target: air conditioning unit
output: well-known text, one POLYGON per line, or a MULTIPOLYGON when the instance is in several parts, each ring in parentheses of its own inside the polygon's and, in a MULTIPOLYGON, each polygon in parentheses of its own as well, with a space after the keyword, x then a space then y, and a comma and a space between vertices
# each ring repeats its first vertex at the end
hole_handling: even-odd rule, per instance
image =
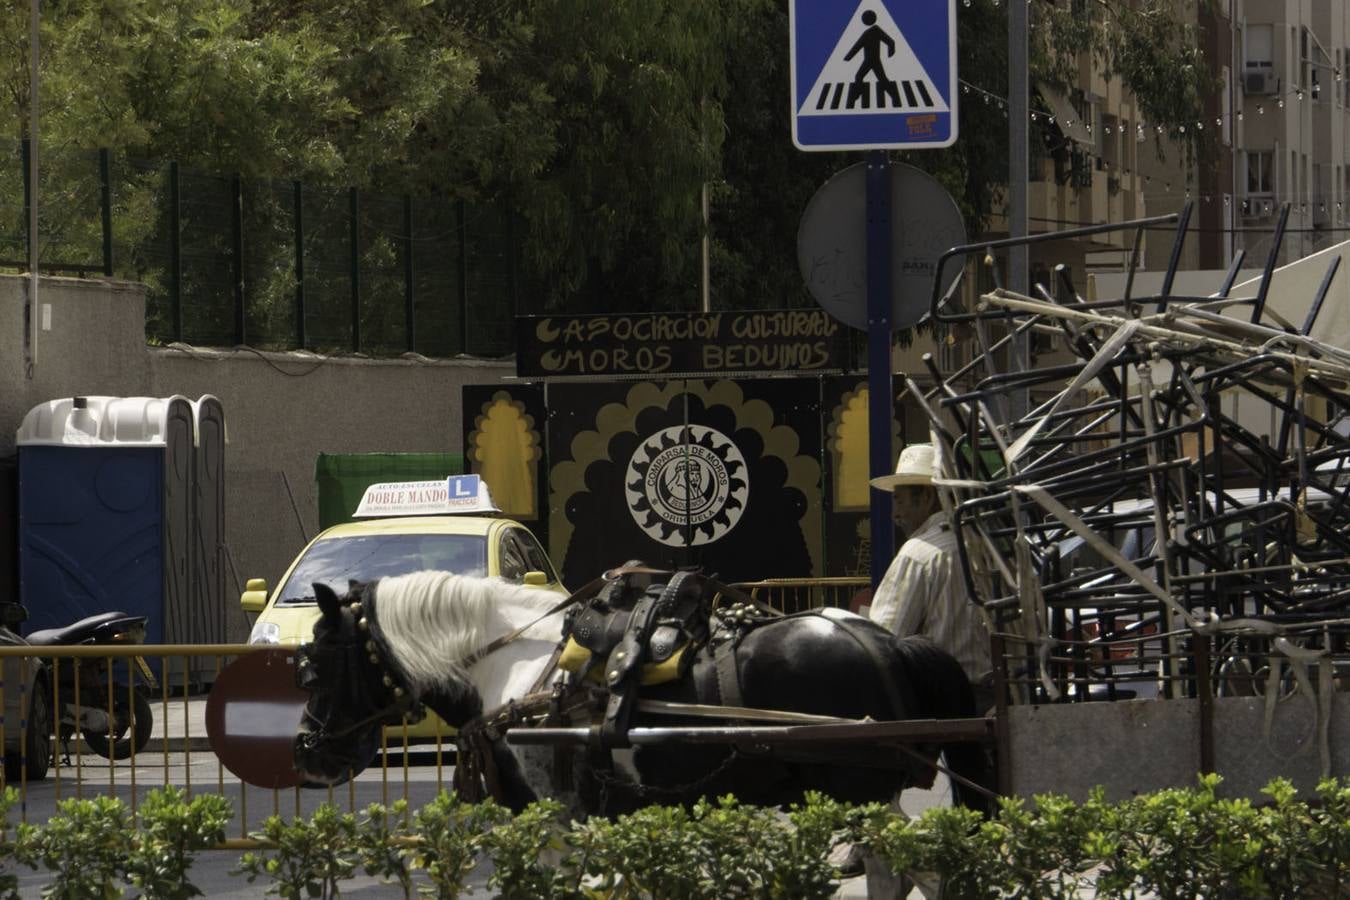
POLYGON ((1242 210, 1245 217, 1250 218, 1270 218, 1274 213, 1274 200, 1257 197, 1249 197, 1243 204, 1242 210))
POLYGON ((1245 73, 1244 84, 1244 91, 1248 96, 1263 95, 1270 95, 1278 93, 1280 88, 1278 76, 1271 70, 1249 70, 1245 73))

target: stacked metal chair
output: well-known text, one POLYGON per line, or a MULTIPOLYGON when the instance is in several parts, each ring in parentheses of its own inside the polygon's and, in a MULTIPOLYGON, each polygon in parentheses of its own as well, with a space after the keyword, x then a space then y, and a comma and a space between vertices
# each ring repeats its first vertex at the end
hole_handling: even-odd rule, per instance
POLYGON ((929 386, 905 385, 927 413, 939 457, 939 492, 960 540, 963 573, 972 597, 985 609, 1000 652, 996 667, 1012 702, 1111 699, 1157 693, 1165 697, 1289 691, 1318 680, 1325 694, 1350 654, 1350 443, 1334 424, 1350 412, 1350 352, 1310 337, 1336 274, 1336 255, 1300 323, 1286 322, 1266 307, 1289 209, 1282 212, 1256 296, 1230 297, 1242 259, 1235 259, 1220 289, 1209 297, 1171 294, 1190 216, 1190 207, 1175 215, 955 248, 939 261, 939 271, 976 255, 990 268, 995 286, 968 312, 956 308, 957 287, 933 297, 929 323, 941 333, 959 329, 977 349, 969 365, 944 373, 927 357, 929 386), (1134 230, 1134 261, 1145 230, 1176 227, 1170 263, 1157 295, 1133 296, 1134 264, 1121 297, 1087 302, 1059 268, 1055 282, 1024 296, 1000 286, 993 255, 1012 246, 1118 230, 1134 230), (1036 334, 1057 336, 1073 357, 1060 364, 1035 368, 1019 349, 1036 334))

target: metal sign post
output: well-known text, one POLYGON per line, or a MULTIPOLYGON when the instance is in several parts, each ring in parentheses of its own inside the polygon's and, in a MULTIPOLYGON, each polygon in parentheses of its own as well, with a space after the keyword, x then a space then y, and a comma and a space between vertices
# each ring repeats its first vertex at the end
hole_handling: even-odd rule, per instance
MULTIPOLYGON (((891 299, 890 264, 891 221, 890 166, 885 150, 872 150, 867 153, 866 205, 867 213, 866 258, 867 262, 869 429, 869 470, 872 478, 892 470, 891 424, 893 413, 891 367, 891 299)), ((889 565, 894 539, 892 499, 888 492, 870 490, 870 574, 874 591, 889 565)))
MULTIPOLYGON (((891 375, 892 293, 892 210, 889 160, 885 150, 948 147, 957 138, 956 0, 862 0, 856 4, 827 0, 790 0, 790 22, 793 142, 805 151, 866 150, 866 298, 867 302, 870 475, 874 478, 892 471, 891 425, 893 418, 891 375)), ((871 579, 874 590, 889 564, 894 541, 891 498, 881 491, 871 491, 871 579)))

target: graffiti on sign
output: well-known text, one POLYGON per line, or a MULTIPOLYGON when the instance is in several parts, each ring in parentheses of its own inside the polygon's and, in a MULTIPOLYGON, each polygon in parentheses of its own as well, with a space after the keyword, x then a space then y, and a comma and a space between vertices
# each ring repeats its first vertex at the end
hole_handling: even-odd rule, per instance
POLYGON ((705 313, 528 317, 517 318, 517 374, 522 377, 613 375, 649 375, 693 372, 833 371, 847 368, 849 345, 848 331, 822 310, 784 310, 705 313))

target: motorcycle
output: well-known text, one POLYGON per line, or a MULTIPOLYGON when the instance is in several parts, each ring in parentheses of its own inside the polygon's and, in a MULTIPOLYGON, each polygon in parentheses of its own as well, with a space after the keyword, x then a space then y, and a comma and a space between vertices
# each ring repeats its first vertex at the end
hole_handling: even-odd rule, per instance
MULTIPOLYGON (((111 667, 107 657, 53 657, 48 664, 54 667, 57 736, 61 742, 64 755, 69 760, 71 739, 78 733, 91 750, 108 759, 125 759, 146 748, 153 728, 153 709, 145 690, 158 690, 158 680, 143 656, 113 657, 111 667)), ((81 646, 123 646, 144 643, 147 617, 118 612, 108 612, 85 618, 63 628, 38 630, 26 636, 28 644, 40 647, 81 646)))

